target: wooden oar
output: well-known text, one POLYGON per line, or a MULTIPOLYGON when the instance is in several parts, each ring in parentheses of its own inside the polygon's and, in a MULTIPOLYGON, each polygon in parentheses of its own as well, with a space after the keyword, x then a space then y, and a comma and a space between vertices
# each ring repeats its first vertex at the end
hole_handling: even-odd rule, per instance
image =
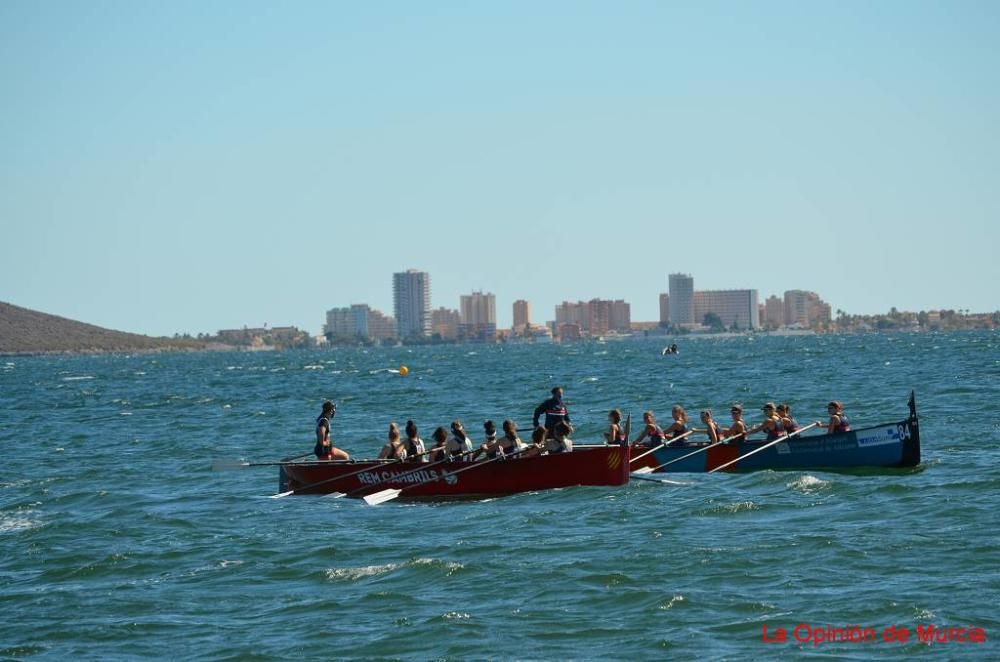
MULTIPOLYGON (((243 460, 227 459, 218 459, 213 461, 212 468, 213 471, 218 471, 235 470, 259 466, 276 466, 314 455, 312 452, 297 456, 283 459, 279 461, 261 462, 251 462, 243 460)), ((340 463, 348 463, 349 461, 338 460, 333 462, 340 463)))
MULTIPOLYGON (((407 462, 405 460, 392 459, 388 460, 374 460, 383 464, 375 466, 368 466, 362 469, 352 472, 335 476, 330 478, 319 481, 291 490, 270 496, 270 498, 282 498, 293 494, 311 489, 318 486, 353 476, 390 465, 407 462)), ((347 495, 339 492, 334 492, 327 496, 339 498, 347 495)), ((432 451, 426 451, 410 457, 419 457, 432 451)), ((364 486, 360 489, 364 489, 370 486, 364 486)), ((421 468, 424 468, 431 465, 427 465, 421 468)))
MULTIPOLYGON (((437 476, 397 489, 387 489, 362 497, 368 505, 376 505, 396 498, 404 491, 410 489, 444 478, 446 476, 437 476)), ((534 446, 530 446, 507 455, 498 455, 497 457, 483 461, 447 474, 447 476, 454 476, 463 472, 482 467, 494 462, 514 457, 534 446)), ((395 476, 392 480, 398 479, 401 476, 395 476)))
POLYGON ((733 460, 708 471, 707 473, 713 473, 728 467, 763 450, 788 439, 818 425, 818 423, 812 423, 801 428, 787 435, 780 437, 757 448, 733 460))
POLYGON ((744 433, 739 433, 713 443, 695 450, 678 458, 669 461, 655 467, 643 467, 634 471, 632 475, 639 474, 648 474, 671 464, 675 463, 719 445, 726 443, 742 435, 744 433))

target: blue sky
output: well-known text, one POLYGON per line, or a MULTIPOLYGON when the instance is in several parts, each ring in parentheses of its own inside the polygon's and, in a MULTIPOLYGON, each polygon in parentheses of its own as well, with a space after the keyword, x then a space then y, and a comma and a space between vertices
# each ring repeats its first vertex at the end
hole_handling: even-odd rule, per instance
POLYGON ((364 302, 392 314, 391 273, 414 267, 431 273, 433 306, 458 307, 459 295, 479 289, 496 293, 499 325, 510 325, 513 299, 528 299, 536 321, 545 321, 562 300, 625 298, 635 320, 655 320, 669 272, 693 274, 696 289, 756 288, 762 299, 789 289, 815 290, 834 307, 857 313, 944 308, 996 311, 1000 206, 1000 4, 993 2, 362 2, 66 2, 5 0, 0 15, 0 300, 112 328, 156 335, 262 325, 295 325, 318 334, 328 308, 364 302))

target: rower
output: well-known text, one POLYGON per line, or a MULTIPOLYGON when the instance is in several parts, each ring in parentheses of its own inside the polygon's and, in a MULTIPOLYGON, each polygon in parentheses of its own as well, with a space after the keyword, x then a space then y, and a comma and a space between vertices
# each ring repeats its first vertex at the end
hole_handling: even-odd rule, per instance
POLYGON ((799 427, 796 421, 792 417, 790 404, 782 403, 777 405, 776 412, 781 419, 785 430, 787 434, 791 434, 797 431, 799 427))
POLYGON ((567 422, 561 422, 557 424, 554 437, 546 440, 546 450, 551 454, 567 452, 572 452, 573 448, 573 441, 569 437, 573 429, 567 422))
POLYGON ((723 437, 731 440, 728 443, 738 443, 747 441, 747 428, 745 423, 742 418, 743 414, 743 410, 742 406, 738 404, 734 404, 731 408, 731 416, 733 420, 733 424, 728 428, 723 431, 723 437))
POLYGON ((492 420, 488 420, 484 422, 485 439, 483 443, 473 454, 470 459, 475 460, 480 454, 485 453, 488 459, 492 459, 496 457, 498 444, 497 435, 497 431, 492 420))
POLYGON ((316 444, 314 448, 314 453, 319 460, 350 460, 349 454, 344 451, 333 446, 331 439, 331 423, 332 419, 336 414, 336 405, 331 401, 325 401, 322 406, 321 414, 316 418, 316 444))
POLYGON ((534 410, 533 419, 533 426, 537 429, 541 415, 545 414, 545 422, 544 426, 550 435, 554 433, 555 427, 560 422, 570 423, 570 419, 568 410, 563 402, 563 389, 559 385, 551 389, 552 397, 545 400, 534 410))
POLYGON ((664 434, 660 427, 656 424, 655 416, 652 411, 646 411, 643 415, 644 427, 634 442, 632 443, 633 447, 637 446, 645 440, 644 446, 657 446, 664 442, 664 434))
POLYGON ((412 420, 408 420, 405 427, 406 439, 404 443, 406 447, 408 460, 411 462, 427 462, 423 440, 419 436, 417 425, 412 420))
POLYGON ((620 426, 622 415, 619 409, 614 409, 609 412, 608 417, 610 427, 604 434, 607 444, 627 444, 628 440, 625 437, 624 432, 620 426))
POLYGON ((429 461, 434 462, 446 459, 448 436, 447 429, 440 425, 434 432, 432 437, 436 443, 428 455, 429 461))
POLYGON ((711 410, 706 409, 700 412, 700 419, 706 427, 704 431, 708 438, 709 442, 713 444, 718 442, 721 438, 717 423, 714 421, 711 410))
POLYGON ((466 434, 463 426, 460 420, 456 419, 451 423, 452 437, 448 440, 447 447, 447 453, 450 458, 455 459, 472 452, 472 445, 471 441, 466 434))
POLYGON ((771 442, 787 435, 782 420, 777 414, 775 405, 771 402, 767 402, 761 408, 765 418, 761 423, 753 427, 747 431, 748 435, 763 430, 766 434, 766 441, 771 442))
POLYGON ((401 461, 406 459, 407 455, 407 451, 405 446, 401 440, 400 432, 396 423, 392 421, 389 426, 388 435, 388 441, 380 453, 377 459, 389 459, 401 461))
POLYGON ((498 440, 498 450, 506 455, 516 454, 524 448, 524 444, 517 435, 517 427, 514 421, 510 419, 506 419, 503 424, 504 436, 498 440))
POLYGON ((683 407, 677 404, 672 407, 671 412, 674 422, 667 428, 663 430, 663 435, 670 446, 670 441, 688 432, 687 421, 687 416, 683 407))
MULTIPOLYGON (((830 417, 827 426, 827 434, 846 432, 851 430, 849 419, 843 412, 843 404, 839 401, 835 400, 828 403, 827 408, 830 417)), ((821 426, 823 422, 816 422, 821 426)))

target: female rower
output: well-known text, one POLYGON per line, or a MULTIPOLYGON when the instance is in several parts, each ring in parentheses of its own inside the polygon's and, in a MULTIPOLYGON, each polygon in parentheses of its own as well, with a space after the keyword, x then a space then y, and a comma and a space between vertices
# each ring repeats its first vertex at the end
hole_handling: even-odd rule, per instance
POLYGON ((408 420, 405 427, 406 439, 404 442, 406 449, 409 462, 426 462, 427 458, 423 441, 419 436, 417 426, 412 420, 408 420))
POLYGON ((484 422, 484 428, 485 438, 483 444, 472 454, 471 459, 474 460, 481 454, 485 453, 488 459, 492 459, 496 457, 498 444, 496 427, 492 420, 488 420, 484 422))
POLYGON ((377 459, 389 459, 401 461, 406 459, 407 455, 407 451, 405 446, 401 440, 400 432, 396 423, 392 421, 389 426, 388 437, 388 442, 383 448, 377 459))
POLYGON ((785 403, 777 404, 776 412, 781 419, 786 433, 791 434, 797 431, 799 427, 796 421, 792 417, 790 405, 785 403))
POLYGON ((748 430, 747 435, 760 431, 764 431, 766 435, 765 441, 769 442, 774 441, 786 435, 782 419, 777 414, 775 406, 772 402, 768 402, 761 408, 765 418, 761 423, 748 430))
POLYGON ((622 444, 628 442, 620 425, 621 421, 621 412, 617 409, 613 409, 608 413, 609 427, 608 431, 604 435, 608 444, 622 444))
POLYGON ((647 440, 644 446, 656 446, 662 444, 664 440, 664 431, 656 424, 655 416, 652 411, 647 411, 643 413, 644 428, 632 445, 637 446, 645 439, 647 440))
POLYGON ((517 435, 517 425, 510 419, 506 419, 503 424, 504 436, 497 441, 499 451, 506 455, 516 454, 524 448, 524 444, 517 435))
POLYGON ((350 460, 349 454, 344 451, 333 446, 331 439, 331 420, 336 414, 336 405, 330 401, 325 401, 322 406, 322 410, 320 416, 316 420, 316 444, 314 448, 314 453, 319 460, 350 460))
POLYGON ((472 452, 472 442, 466 434, 461 421, 456 419, 451 425, 453 436, 448 440, 447 447, 448 456, 452 458, 457 458, 472 452))
POLYGON ((700 411, 700 419, 706 427, 704 431, 706 434, 710 443, 715 444, 721 439, 718 426, 713 418, 711 410, 706 410, 700 411))
POLYGON ((736 404, 731 407, 731 415, 733 422, 731 426, 723 431, 723 437, 731 439, 728 443, 739 443, 747 441, 747 428, 745 423, 742 418, 743 414, 743 410, 741 405, 736 404))
POLYGON ((546 440, 546 449, 550 454, 566 452, 572 452, 573 448, 573 441, 569 437, 573 430, 571 426, 563 420, 556 424, 553 438, 546 440))
POLYGON ((674 420, 672 425, 663 430, 663 436, 668 442, 668 446, 670 441, 688 432, 687 421, 687 416, 685 411, 681 405, 673 405, 671 413, 674 420))
POLYGON ((545 452, 548 432, 544 426, 539 425, 535 427, 532 433, 532 439, 531 443, 521 455, 521 457, 527 457, 539 455, 545 452))
POLYGON ((430 461, 434 462, 446 459, 448 436, 447 429, 440 425, 434 432, 432 437, 436 443, 428 455, 430 461))
MULTIPOLYGON (((827 430, 828 434, 851 431, 851 427, 848 418, 843 411, 843 406, 841 402, 835 400, 828 403, 827 408, 830 417, 827 426, 827 430)), ((821 425, 823 422, 816 422, 821 425)))

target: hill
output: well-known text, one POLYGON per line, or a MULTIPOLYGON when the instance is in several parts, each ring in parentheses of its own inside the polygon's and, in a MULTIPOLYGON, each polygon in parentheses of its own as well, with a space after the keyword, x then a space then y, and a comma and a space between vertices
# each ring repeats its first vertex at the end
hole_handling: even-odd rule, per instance
POLYGON ((0 302, 0 353, 91 352, 113 352, 190 350, 206 348, 206 343, 188 338, 160 338, 105 329, 101 327, 0 302))

